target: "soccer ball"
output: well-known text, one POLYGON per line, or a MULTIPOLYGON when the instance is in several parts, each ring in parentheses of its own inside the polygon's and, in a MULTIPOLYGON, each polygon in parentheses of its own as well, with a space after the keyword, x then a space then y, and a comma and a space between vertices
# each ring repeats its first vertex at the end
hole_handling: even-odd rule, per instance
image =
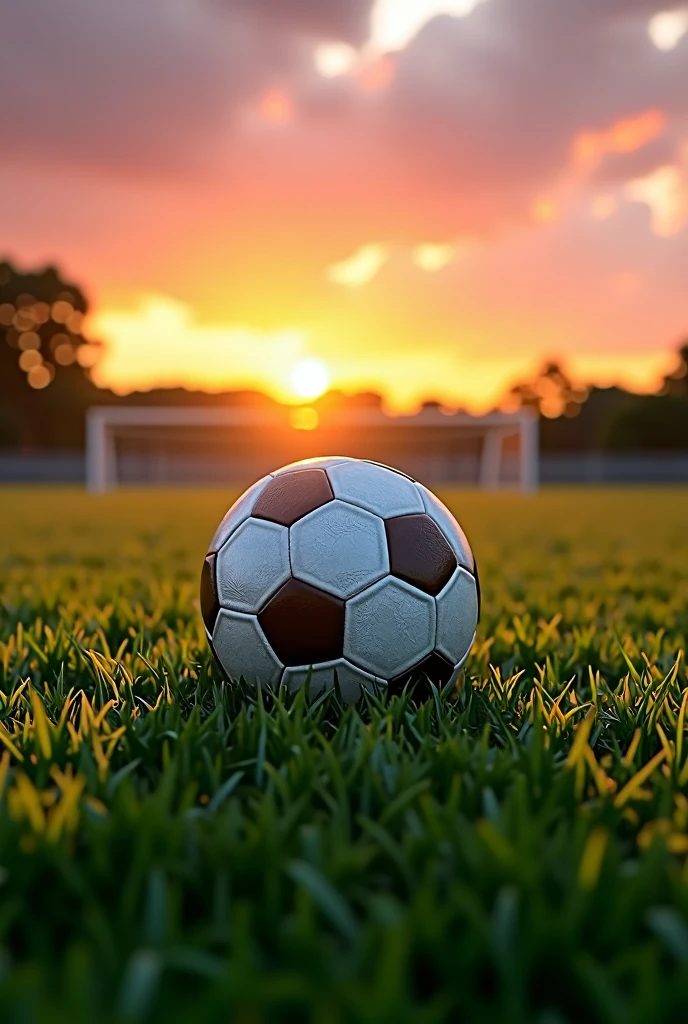
POLYGON ((207 635, 217 661, 230 679, 296 691, 309 679, 310 697, 335 684, 335 676, 344 700, 356 702, 364 689, 382 685, 398 693, 406 683, 430 680, 440 686, 457 677, 471 647, 480 613, 480 593, 476 564, 464 532, 446 507, 424 486, 402 473, 378 463, 334 456, 295 463, 266 476, 250 487, 228 512, 214 536, 202 571, 201 604, 207 635))

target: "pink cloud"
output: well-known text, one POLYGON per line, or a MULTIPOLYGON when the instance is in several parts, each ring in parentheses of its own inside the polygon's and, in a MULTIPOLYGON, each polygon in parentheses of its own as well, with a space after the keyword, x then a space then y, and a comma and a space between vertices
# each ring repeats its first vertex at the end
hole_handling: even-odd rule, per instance
POLYGON ((663 4, 655 0, 484 0, 465 18, 436 17, 400 52, 333 80, 319 76, 312 55, 317 41, 342 40, 358 46, 365 41, 372 0, 149 0, 62 0, 0 0, 0 93, 13 99, 0 107, 3 168, 0 172, 0 215, 6 247, 23 260, 59 259, 105 300, 139 292, 163 292, 192 303, 203 316, 272 330, 299 324, 337 339, 375 336, 384 351, 413 346, 420 335, 446 351, 461 338, 468 354, 509 344, 509 323, 523 352, 647 349, 671 343, 688 318, 680 282, 688 253, 685 230, 670 238, 655 238, 648 204, 629 202, 627 183, 675 161, 688 132, 688 35, 669 52, 660 52, 648 38, 647 21, 663 4), (393 258, 355 295, 328 279, 327 270, 370 244, 384 246, 393 258), (436 274, 422 274, 409 255, 418 246, 467 238, 476 243, 465 261, 450 261, 436 274), (612 214, 602 223, 587 212, 601 188, 612 195, 612 214), (636 275, 638 289, 622 294, 613 284, 618 275, 636 275), (582 138, 594 159, 581 166, 582 138))

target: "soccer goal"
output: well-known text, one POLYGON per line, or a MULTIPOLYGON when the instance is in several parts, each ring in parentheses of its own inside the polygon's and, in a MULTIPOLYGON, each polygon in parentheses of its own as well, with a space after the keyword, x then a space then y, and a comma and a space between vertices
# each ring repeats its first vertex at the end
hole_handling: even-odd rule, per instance
POLYGON ((391 465, 428 484, 476 486, 491 489, 510 487, 527 492, 537 489, 539 475, 538 420, 530 410, 474 416, 446 413, 432 407, 412 416, 388 416, 378 409, 349 409, 318 418, 317 411, 282 407, 255 408, 104 406, 90 409, 87 418, 86 478, 89 490, 98 494, 123 485, 231 484, 244 485, 278 467, 301 459, 332 454, 362 458, 391 465))

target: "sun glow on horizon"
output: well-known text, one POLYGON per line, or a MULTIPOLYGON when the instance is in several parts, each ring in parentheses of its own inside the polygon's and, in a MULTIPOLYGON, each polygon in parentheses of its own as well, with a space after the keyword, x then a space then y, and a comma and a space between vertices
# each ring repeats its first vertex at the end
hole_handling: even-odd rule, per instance
POLYGON ((156 387, 180 387, 216 391, 228 388, 261 390, 280 400, 288 400, 291 395, 289 384, 290 371, 302 356, 306 345, 307 331, 293 329, 269 332, 257 330, 245 325, 198 322, 194 308, 166 295, 146 294, 136 306, 102 309, 90 317, 90 330, 105 342, 104 354, 93 375, 97 384, 110 387, 119 392, 156 387), (256 349, 262 354, 256 362, 256 349))
POLYGON ((328 388, 330 381, 329 371, 323 361, 315 358, 307 358, 301 360, 294 366, 290 375, 290 381, 293 392, 301 398, 308 399, 314 399, 320 397, 328 388))
MULTIPOLYGON (((295 429, 316 429, 318 410, 306 408, 331 386, 346 394, 373 392, 381 394, 385 410, 394 414, 415 412, 425 399, 432 398, 451 408, 458 405, 472 412, 485 412, 499 403, 512 381, 532 376, 546 351, 531 342, 530 327, 509 321, 510 348, 500 342, 501 328, 486 334, 480 322, 465 325, 462 347, 422 342, 393 346, 375 335, 310 324, 273 331, 258 330, 247 325, 200 319, 195 308, 168 296, 147 294, 136 305, 104 307, 89 315, 88 333, 104 340, 103 356, 94 370, 94 381, 119 393, 161 387, 182 387, 213 392, 246 389, 260 392, 293 408, 295 429)), ((591 383, 620 381, 636 390, 653 390, 671 360, 666 351, 576 353, 569 349, 563 358, 571 371, 591 383)), ((643 281, 632 279, 630 267, 625 277, 609 280, 609 291, 617 302, 634 303, 643 295, 643 281)))

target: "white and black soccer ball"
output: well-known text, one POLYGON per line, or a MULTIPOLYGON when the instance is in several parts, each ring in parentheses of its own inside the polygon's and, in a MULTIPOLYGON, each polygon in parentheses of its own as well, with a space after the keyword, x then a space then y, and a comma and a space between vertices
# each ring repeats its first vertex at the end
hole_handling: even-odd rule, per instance
POLYGON ((295 692, 310 677, 311 697, 337 681, 344 699, 354 703, 362 690, 381 683, 397 693, 407 682, 428 679, 440 686, 457 677, 471 647, 479 617, 480 595, 476 564, 464 532, 450 512, 426 487, 400 472, 373 462, 341 457, 308 460, 285 467, 259 480, 233 505, 218 528, 202 569, 201 606, 209 642, 227 678, 276 688, 282 683, 295 692))

